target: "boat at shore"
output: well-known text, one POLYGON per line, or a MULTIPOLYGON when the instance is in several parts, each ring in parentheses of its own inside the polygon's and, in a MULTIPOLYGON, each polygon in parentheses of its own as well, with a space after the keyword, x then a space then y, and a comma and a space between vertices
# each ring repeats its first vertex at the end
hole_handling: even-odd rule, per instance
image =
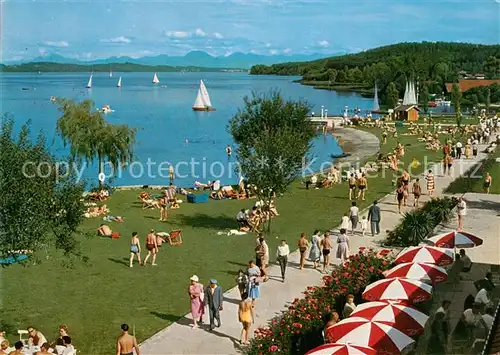
POLYGON ((211 101, 206 87, 204 84, 203 80, 200 80, 200 86, 198 91, 197 96, 193 105, 192 108, 193 111, 215 111, 216 109, 212 107, 211 101))

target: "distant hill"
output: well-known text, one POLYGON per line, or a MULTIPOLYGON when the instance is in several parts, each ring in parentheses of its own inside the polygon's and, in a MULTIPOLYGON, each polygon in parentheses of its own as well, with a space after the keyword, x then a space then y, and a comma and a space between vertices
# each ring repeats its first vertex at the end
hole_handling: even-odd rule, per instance
POLYGON ((326 56, 321 54, 299 55, 274 55, 270 56, 247 53, 247 54, 238 52, 227 56, 214 56, 202 51, 192 51, 183 56, 170 56, 165 54, 154 56, 148 56, 140 58, 133 58, 125 56, 117 57, 111 57, 103 59, 98 59, 90 61, 82 61, 65 57, 55 53, 50 53, 43 56, 34 58, 30 60, 5 62, 6 65, 17 65, 30 62, 31 63, 49 62, 54 63, 88 65, 94 65, 120 63, 122 64, 127 63, 152 66, 158 66, 187 67, 191 66, 195 67, 216 68, 232 68, 249 69, 256 64, 271 65, 276 63, 310 61, 325 57, 326 56))
MULTIPOLYGON (((33 62, 14 65, 6 65, 0 64, 0 71, 3 72, 91 72, 108 72, 110 69, 110 64, 96 64, 92 65, 72 64, 66 64, 50 62, 33 62)), ((181 67, 167 66, 162 65, 152 66, 130 63, 112 63, 111 65, 114 71, 119 72, 177 72, 181 71, 194 72, 209 72, 232 71, 247 71, 242 69, 207 68, 203 67, 185 66, 181 67)))

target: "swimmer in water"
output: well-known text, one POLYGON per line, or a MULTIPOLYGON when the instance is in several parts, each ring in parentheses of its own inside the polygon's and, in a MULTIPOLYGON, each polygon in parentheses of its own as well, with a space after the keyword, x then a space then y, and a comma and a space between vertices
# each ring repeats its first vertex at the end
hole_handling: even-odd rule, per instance
POLYGON ((230 145, 228 144, 226 148, 226 152, 228 156, 231 156, 232 152, 232 149, 230 145))

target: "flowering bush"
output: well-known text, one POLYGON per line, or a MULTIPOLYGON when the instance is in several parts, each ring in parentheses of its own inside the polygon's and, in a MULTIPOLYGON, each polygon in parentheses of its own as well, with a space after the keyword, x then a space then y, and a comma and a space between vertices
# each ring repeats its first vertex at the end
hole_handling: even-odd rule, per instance
MULTIPOLYGON (((314 338, 318 328, 322 329, 324 325, 323 317, 327 313, 335 311, 335 301, 344 298, 349 294, 358 294, 369 284, 384 277, 382 273, 389 269, 391 263, 385 253, 376 253, 371 249, 364 249, 352 256, 329 275, 323 277, 323 284, 319 286, 308 286, 304 293, 305 297, 302 299, 296 298, 281 315, 271 320, 267 327, 258 328, 255 332, 255 336, 250 345, 244 351, 246 355, 285 354, 293 354, 299 345, 303 351, 311 350, 303 343, 308 341, 307 337, 314 338)), ((316 339, 309 339, 312 345, 316 339)))

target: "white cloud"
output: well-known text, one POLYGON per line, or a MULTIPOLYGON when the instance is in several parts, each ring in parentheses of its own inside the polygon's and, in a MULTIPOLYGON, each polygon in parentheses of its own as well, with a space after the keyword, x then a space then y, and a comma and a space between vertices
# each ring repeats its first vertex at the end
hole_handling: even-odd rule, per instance
POLYGON ((101 39, 100 42, 105 43, 122 43, 126 44, 131 43, 131 40, 128 38, 124 36, 120 36, 118 37, 106 39, 101 39))
POLYGON ((65 41, 44 41, 44 45, 52 47, 68 47, 69 45, 69 43, 65 41))
POLYGON ((293 51, 292 50, 291 48, 287 48, 283 50, 283 53, 285 54, 289 54, 293 51))
POLYGON ((270 51, 269 49, 269 52, 271 55, 275 55, 279 52, 275 49, 271 49, 270 51))
POLYGON ((329 47, 329 45, 330 45, 328 41, 324 40, 317 42, 317 45, 324 48, 329 47))
POLYGON ((205 37, 207 35, 206 32, 205 33, 202 29, 198 28, 197 28, 194 33, 197 36, 201 37, 205 37))
POLYGON ((220 33, 218 32, 214 32, 216 33, 213 33, 213 36, 218 39, 222 39, 223 37, 224 36, 220 33))

